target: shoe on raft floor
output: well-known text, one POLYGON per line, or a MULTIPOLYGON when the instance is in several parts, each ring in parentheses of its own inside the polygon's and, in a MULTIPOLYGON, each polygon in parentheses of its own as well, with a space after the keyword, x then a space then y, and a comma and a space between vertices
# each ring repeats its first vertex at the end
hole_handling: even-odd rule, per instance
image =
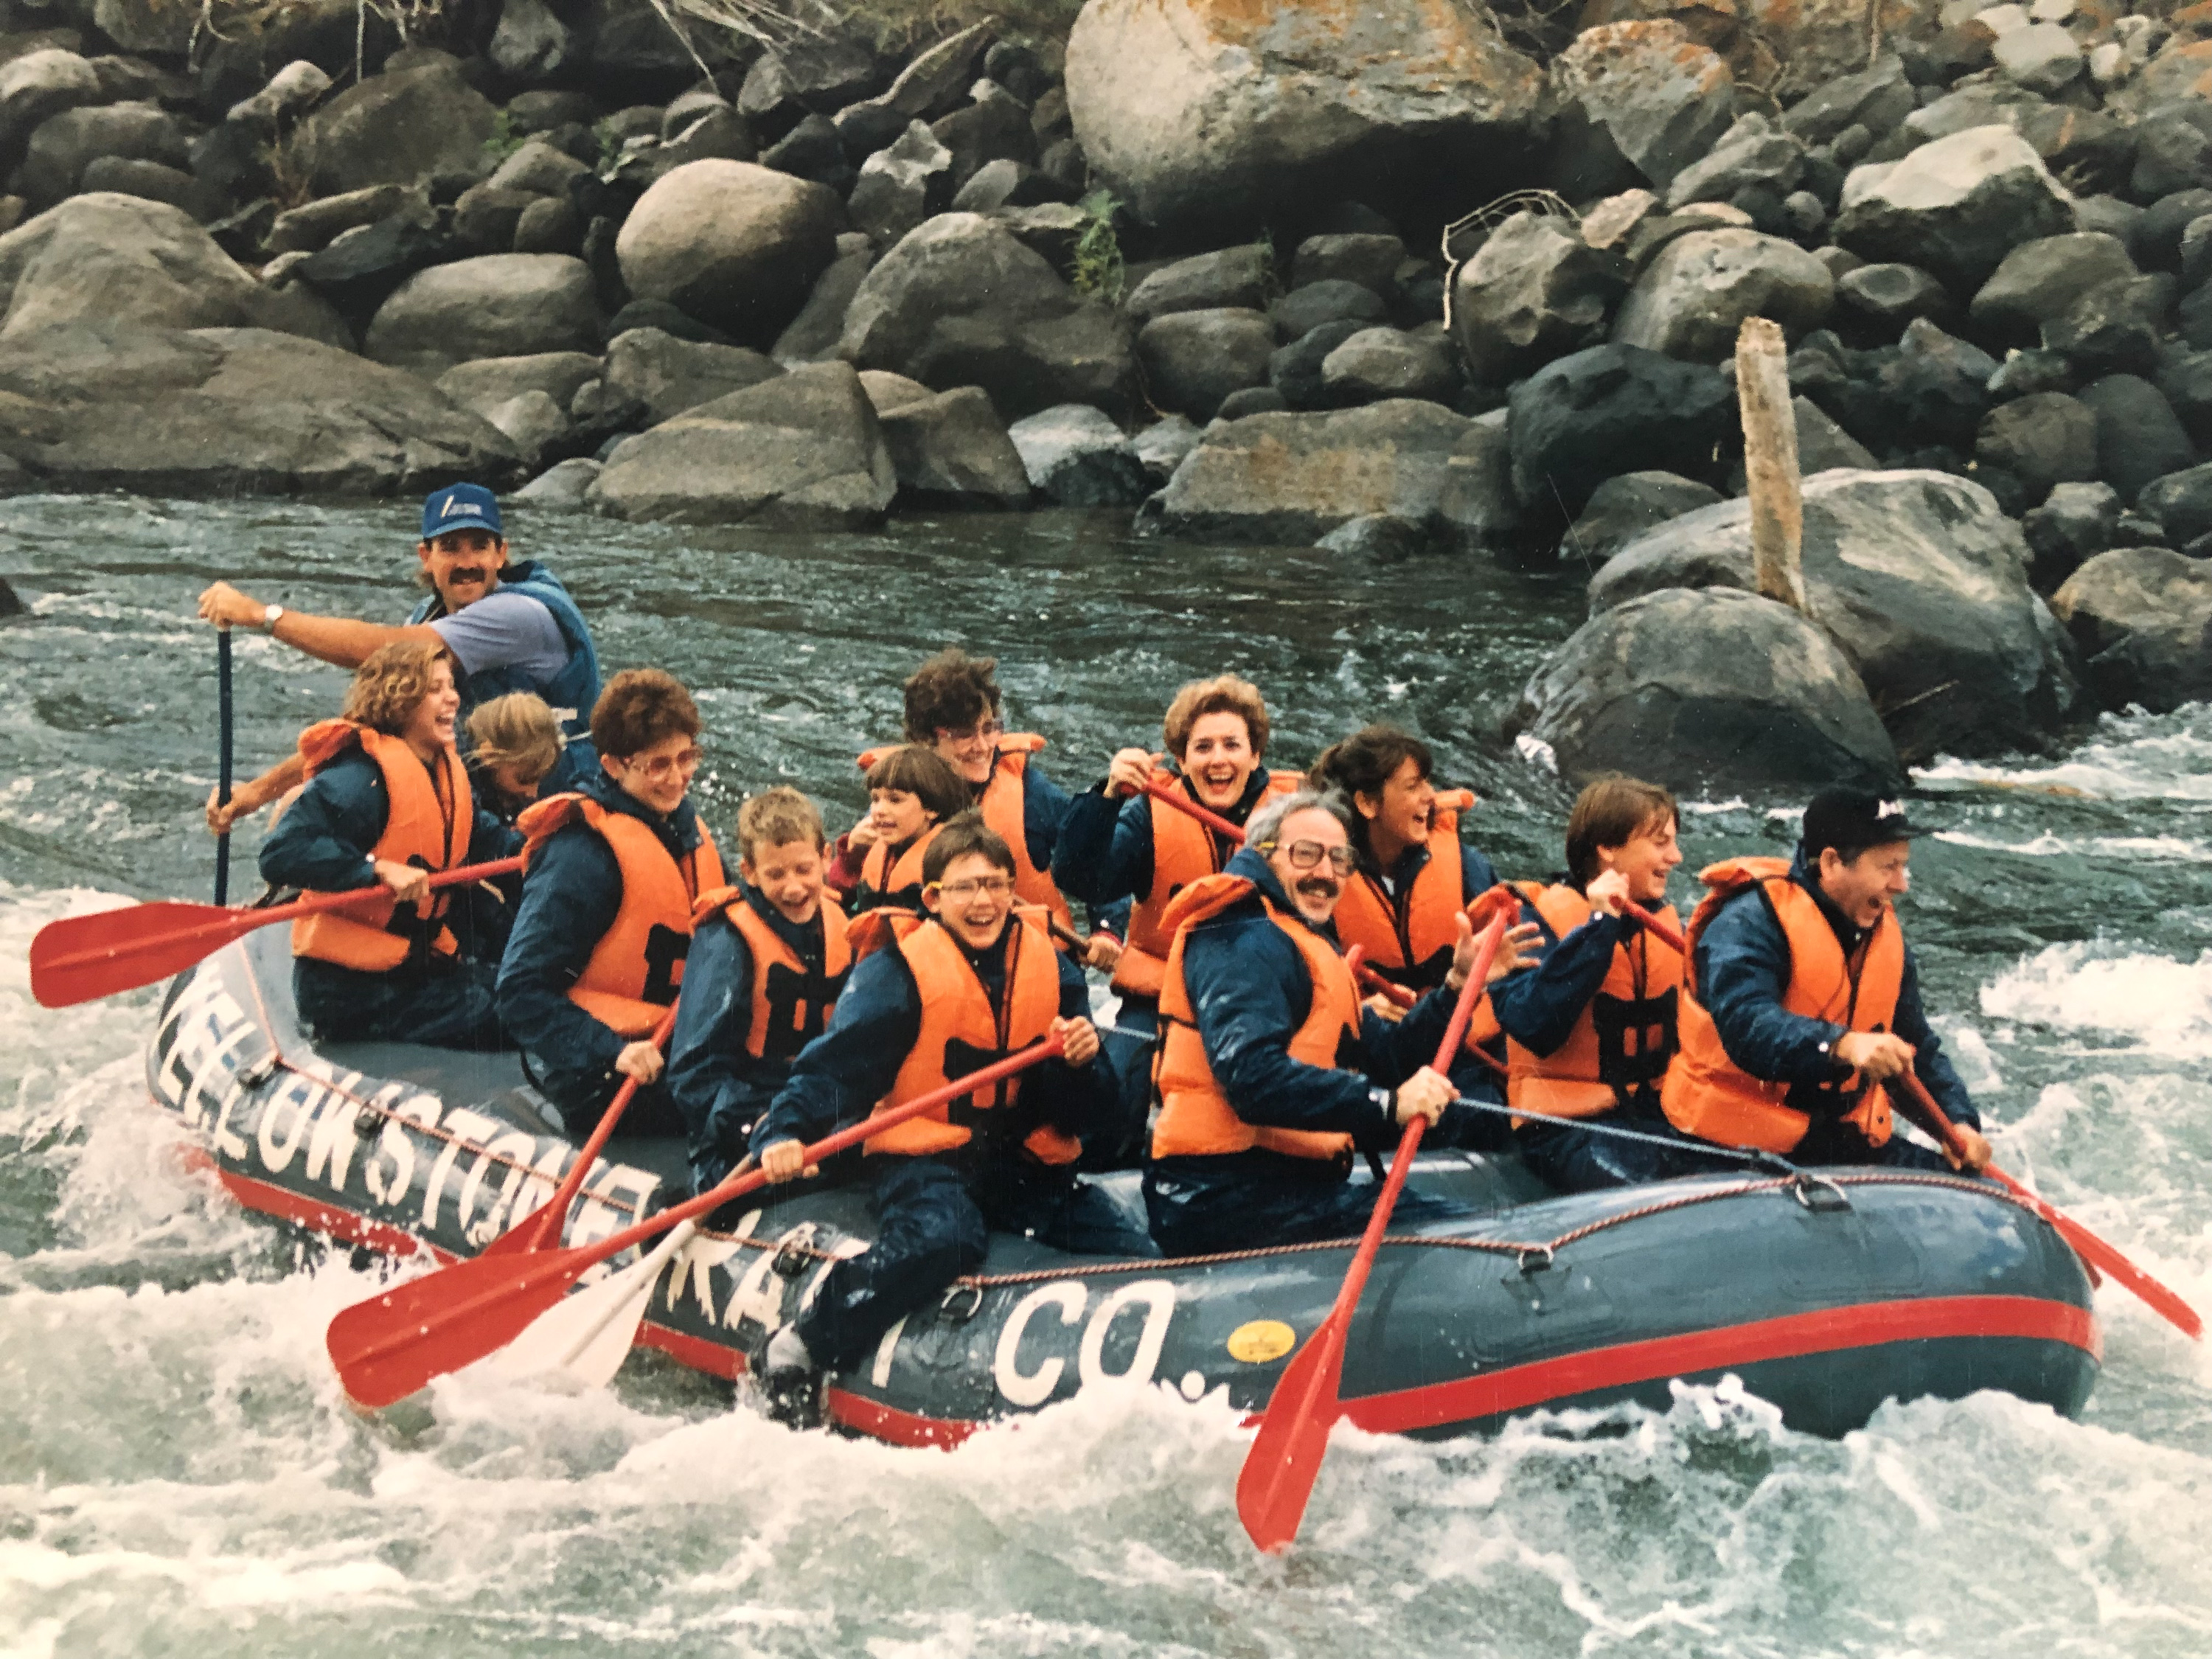
POLYGON ((760 1409, 772 1420, 793 1429, 812 1429, 823 1425, 823 1379, 805 1343, 790 1327, 777 1330, 750 1360, 749 1367, 760 1409))

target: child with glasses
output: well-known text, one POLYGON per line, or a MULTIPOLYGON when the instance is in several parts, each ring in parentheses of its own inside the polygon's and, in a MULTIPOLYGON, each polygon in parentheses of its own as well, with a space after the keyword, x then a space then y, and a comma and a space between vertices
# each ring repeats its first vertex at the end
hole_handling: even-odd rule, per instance
POLYGON ((588 1134, 627 1078, 641 1085, 618 1129, 623 1135, 683 1135, 685 1120, 660 1081, 663 1056, 650 1037, 678 995, 691 939, 694 904, 702 893, 726 884, 718 851, 688 792, 701 762, 699 711, 686 689, 661 670, 631 670, 611 679, 593 710, 591 728, 600 771, 579 790, 540 800, 520 817, 530 860, 497 985, 500 1015, 523 1049, 540 1088, 576 1137, 588 1134))

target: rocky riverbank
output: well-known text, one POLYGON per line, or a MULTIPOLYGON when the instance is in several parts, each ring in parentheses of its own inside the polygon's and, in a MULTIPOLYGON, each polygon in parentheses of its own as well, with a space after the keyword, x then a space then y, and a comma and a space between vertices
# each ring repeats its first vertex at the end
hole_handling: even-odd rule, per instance
POLYGON ((1593 619, 1525 693, 1508 726, 1571 773, 1635 758, 1663 728, 1706 770, 1883 776, 1934 751, 2033 743, 2107 702, 2166 707, 2212 689, 2212 3, 2120 14, 2104 0, 1699 4, 1589 0, 1577 16, 1441 0, 1376 11, 1341 0, 1087 0, 1070 30, 985 22, 898 46, 856 19, 607 0, 469 0, 392 9, 314 0, 0 0, 0 489, 389 492, 465 474, 550 505, 681 522, 865 526, 908 505, 1125 507, 1147 534, 1590 564, 1593 619), (1807 611, 1775 616, 1752 587, 1732 354, 1739 324, 1757 314, 1786 329, 1805 490, 1807 611))

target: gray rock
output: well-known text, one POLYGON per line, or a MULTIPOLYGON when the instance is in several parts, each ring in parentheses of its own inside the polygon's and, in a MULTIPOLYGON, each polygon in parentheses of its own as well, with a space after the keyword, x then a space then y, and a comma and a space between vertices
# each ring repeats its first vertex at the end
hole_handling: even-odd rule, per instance
POLYGON ((605 379, 617 393, 645 404, 651 423, 658 424, 689 410, 773 378, 782 372, 776 362, 754 350, 728 345, 683 340, 654 327, 629 330, 611 340, 605 354, 605 379))
POLYGON ((874 54, 856 41, 811 33, 763 53, 750 68, 738 94, 738 109, 750 119, 784 118, 778 124, 787 126, 808 112, 832 114, 882 86, 874 54))
POLYGON ((1974 452, 1978 464, 2004 468, 2021 480, 2032 504, 2040 503, 2057 483, 2088 482, 2095 477, 2098 461, 2096 416, 2083 404, 2063 393, 2051 392, 2025 396, 1992 409, 1981 422, 1974 452))
POLYGON ((843 363, 804 364, 788 374, 702 404, 623 443, 613 451, 590 495, 594 508, 614 516, 691 524, 747 522, 781 529, 863 528, 879 523, 897 492, 897 474, 872 407, 854 370, 843 363))
POLYGON ((1905 778, 1896 750, 1848 657, 1817 627, 1789 608, 1748 592, 1718 588, 1658 590, 1595 616, 1546 661, 1528 683, 1504 723, 1507 736, 1543 744, 1570 786, 1612 770, 1660 778, 1678 789, 1717 793, 1783 786, 1897 787, 1905 778))
POLYGON ((2132 504, 2140 490, 2153 480, 2190 465, 2197 458, 2187 434, 2158 388, 2139 376, 2124 374, 2107 376, 2081 390, 2078 398, 2094 411, 2098 420, 2099 476, 2116 489, 2124 504, 2132 504))
POLYGON ((1322 537, 1316 544, 1322 550, 1377 563, 1395 563, 1432 550, 1435 544, 1434 531, 1429 525, 1383 514, 1374 514, 1351 520, 1322 537))
POLYGON ((1373 290, 1354 282, 1330 279, 1294 289, 1270 307, 1270 315, 1280 337, 1296 341, 1324 325, 1349 322, 1362 325, 1386 321, 1390 312, 1387 302, 1373 290))
POLYGON ((1350 15, 1318 0, 1294 0, 1259 11, 1231 0, 1182 0, 1170 8, 1146 0, 1094 0, 1083 9, 1068 40, 1065 80, 1073 128, 1095 174, 1146 222, 1215 227, 1225 219, 1255 224, 1275 205, 1307 206, 1340 192, 1345 174, 1388 178, 1407 194, 1448 179, 1464 196, 1469 179, 1493 178, 1496 152, 1529 128, 1538 114, 1543 77, 1534 62, 1507 47, 1487 12, 1474 7, 1385 9, 1350 15))
MULTIPOLYGON (((757 159, 772 169, 794 173, 799 170, 771 161, 769 155, 760 155, 753 129, 731 107, 718 100, 708 105, 676 132, 662 138, 657 146, 643 151, 635 162, 625 164, 619 177, 648 188, 683 167, 698 161, 717 160, 750 163, 757 159)), ((839 153, 839 190, 849 185, 851 174, 839 153)))
POLYGON ((2044 392, 2072 392, 2079 380, 2063 354, 2039 349, 2013 351, 1986 385, 1992 400, 2001 401, 2044 392))
POLYGON ((526 469, 536 470, 564 448, 572 447, 573 428, 565 409, 545 392, 533 389, 477 411, 484 419, 507 438, 526 469))
POLYGON ((769 352, 774 360, 787 366, 802 362, 827 361, 835 358, 849 304, 874 263, 873 252, 866 248, 840 256, 816 283, 799 313, 776 339, 769 352))
MULTIPOLYGON (((270 493, 358 495, 420 491, 460 476, 501 487, 518 471, 514 450, 501 434, 414 376, 289 333, 249 327, 141 328, 101 318, 9 333, 0 356, 0 450, 50 490, 122 490, 149 495, 229 496, 270 493)), ((122 198, 79 198, 55 213, 122 198)))
POLYGON ((1643 349, 1614 343, 1579 351, 1547 366, 1513 390, 1508 420, 1514 490, 1522 503, 1537 511, 1577 514, 1599 483, 1626 472, 1657 470, 1692 475, 1710 469, 1713 448, 1736 426, 1735 397, 1729 383, 1712 368, 1676 362, 1643 349))
POLYGON ((1269 386, 1257 386, 1238 389, 1223 399, 1214 418, 1220 421, 1238 420, 1252 415, 1287 411, 1290 406, 1288 401, 1279 391, 1269 386))
POLYGON ((1172 414, 1142 429, 1130 440, 1130 446, 1143 465, 1147 479, 1155 485, 1164 484, 1190 451, 1195 448, 1200 439, 1200 429, 1186 417, 1172 414))
POLYGON ((529 192, 482 184, 464 191, 454 204, 453 224, 455 239, 466 252, 478 255, 514 252, 515 235, 524 213, 540 198, 529 192))
POLYGON ((1003 88, 987 80, 975 83, 974 101, 930 124, 930 131, 952 155, 951 181, 956 194, 983 167, 1001 159, 1033 166, 1039 159, 1028 109, 1003 88))
POLYGON ((566 197, 579 180, 590 176, 591 169, 543 138, 534 138, 524 143, 496 167, 484 182, 487 186, 521 191, 540 195, 566 197))
POLYGON ((512 248, 518 253, 580 254, 582 246, 584 228, 572 203, 568 198, 536 198, 515 222, 512 248))
POLYGON ((1825 321, 1833 302, 1835 284, 1826 267, 1794 243, 1734 228, 1686 234, 1669 242, 1644 270, 1622 304, 1612 333, 1617 343, 1711 362, 1732 356, 1741 322, 1753 315, 1768 317, 1793 332, 1816 327, 1825 321))
POLYGON ((2128 247, 2136 264, 2145 270, 2179 270, 2181 262, 2181 245, 2190 224, 2198 218, 2212 212, 2212 189, 2195 188, 2176 191, 2159 198, 2142 212, 2128 240, 2128 247))
POLYGON ((2037 591, 2048 593, 2060 586, 2084 560, 2111 547, 2123 511, 2118 494, 2110 485, 2100 483, 2057 484, 2043 504, 2022 516, 2022 533, 2033 556, 2029 580, 2037 591))
POLYGON ((1949 335, 1923 317, 1908 325, 1894 356, 1883 364, 1878 377, 1881 401, 1896 424, 1897 436, 1929 442, 1963 446, 1971 439, 1989 404, 1988 383, 1998 368, 1994 360, 1971 343, 1949 335))
POLYGON ((2140 199, 2149 202, 2178 191, 2212 185, 2212 138, 2186 118, 2176 114, 2145 121, 2137 130, 2134 163, 2129 179, 2130 191, 2140 199))
POLYGON ((375 361, 433 376, 471 359, 599 349, 601 324, 590 271, 580 259, 556 254, 503 254, 465 259, 422 270, 404 281, 378 310, 362 340, 363 353, 375 361))
POLYGON ((1007 433, 1022 460, 1030 483, 1049 501, 1066 507, 1126 507, 1143 500, 1150 488, 1144 459, 1106 413, 1087 404, 1062 404, 1015 421, 1007 433))
POLYGON ((602 464, 593 459, 580 457, 560 461, 510 496, 511 503, 549 511, 580 512, 586 507, 589 492, 602 469, 602 464))
POLYGON ((1589 122, 1604 131, 1619 153, 1652 185, 1663 191, 1683 168, 1708 153, 1731 124, 1735 86, 1727 64, 1673 19, 1608 23, 1584 30, 1553 63, 1553 82, 1559 94, 1578 103, 1589 122))
POLYGON ((1407 257, 1404 244, 1395 235, 1370 233, 1317 234, 1303 241, 1294 253, 1291 281, 1293 289, 1326 282, 1351 282, 1387 298, 1396 293, 1395 273, 1407 257))
POLYGON ((1452 291, 1453 333, 1475 380, 1487 385, 1505 385, 1558 356, 1602 341, 1609 311, 1627 289, 1631 268, 1620 253, 1592 246, 1575 232, 1571 221, 1526 210, 1504 221, 1455 275, 1452 291))
MULTIPOLYGON (((763 166, 826 185, 841 194, 848 194, 858 178, 835 122, 828 117, 812 113, 757 157, 763 166)), ((756 159, 751 156, 734 156, 731 159, 756 159)), ((731 112, 732 119, 743 119, 731 112)))
POLYGON ((495 111, 467 82, 453 59, 442 58, 417 67, 372 76, 342 93, 300 125, 286 146, 286 167, 294 175, 306 177, 316 196, 337 195, 384 183, 413 186, 441 174, 477 175, 485 171, 484 144, 494 134, 495 111))
POLYGON ((362 327, 402 282, 416 271, 453 257, 453 240, 441 230, 437 216, 423 201, 404 204, 398 211, 375 223, 344 230, 313 254, 279 256, 299 259, 291 275, 326 300, 350 323, 362 327))
POLYGON ((1368 326, 1360 321, 1346 320, 1322 324, 1276 350, 1269 358, 1269 384, 1283 396, 1289 406, 1301 410, 1326 407, 1328 400, 1324 388, 1323 368, 1329 353, 1368 326))
POLYGON ((486 52, 493 63, 509 79, 526 82, 538 82, 552 76, 567 65, 573 52, 570 30, 542 0, 503 0, 498 23, 486 52))
MULTIPOLYGON (((1227 308, 1265 310, 1275 279, 1267 251, 1263 245, 1251 242, 1172 262, 1146 275, 1123 301, 1123 312, 1140 326, 1158 317, 1175 313, 1227 308)), ((1375 306, 1375 316, 1384 314, 1380 301, 1361 290, 1375 306)))
POLYGON ((103 97, 99 75, 90 62, 73 51, 50 48, 32 51, 0 63, 0 153, 9 152, 49 118, 65 111, 99 101, 103 97))
POLYGON ((1812 90, 1782 118, 1784 128, 1809 145, 1833 144, 1847 127, 1857 125, 1873 137, 1887 134, 1914 112, 1919 104, 1901 59, 1887 53, 1863 72, 1837 77, 1812 90))
POLYGON ((265 243, 270 253, 319 250, 341 232, 389 217, 413 200, 428 209, 428 198, 398 185, 384 185, 313 202, 275 216, 265 243))
POLYGON ((1349 404, 1403 398, 1449 403, 1459 389, 1460 375, 1449 343, 1437 326, 1407 332, 1389 328, 1369 328, 1353 335, 1327 355, 1321 368, 1323 394, 1333 404, 1349 404))
POLYGON ((828 188, 747 162, 705 159, 679 167, 647 190, 622 225, 616 247, 624 283, 638 297, 664 300, 743 342, 767 344, 797 317, 815 283, 836 256, 836 236, 844 226, 843 209, 828 188))
POLYGON ((1876 458, 1809 398, 1800 396, 1791 399, 1796 426, 1798 454, 1801 475, 1807 476, 1836 468, 1872 469, 1877 465, 1876 458))
POLYGON ((841 118, 878 112, 902 125, 904 122, 939 113, 973 81, 978 60, 990 42, 991 23, 977 22, 936 43, 915 56, 884 93, 840 111, 841 118))
POLYGON ((585 92, 570 89, 540 89, 516 94, 506 105, 510 132, 526 136, 553 131, 573 125, 591 126, 601 118, 604 106, 599 100, 585 92))
POLYGON ((1739 118, 1712 151, 1678 173, 1667 190, 1665 202, 1669 212, 1701 202, 1727 202, 1747 188, 1762 186, 1771 190, 1777 200, 1795 190, 1804 174, 1804 148, 1794 136, 1775 130, 1763 116, 1753 114, 1739 118))
POLYGON ((2154 712, 2166 712, 2186 702, 2212 696, 2212 564, 2160 548, 2131 546, 2100 553, 2076 569, 2052 598, 2051 607, 2086 658, 2085 672, 2100 696, 2116 708, 2136 703, 2154 712))
POLYGON ((2136 511, 2156 519, 2163 529, 2169 544, 2181 548, 2212 532, 2212 463, 2186 468, 2155 479, 2140 492, 2136 504, 2136 511))
POLYGON ((2138 272, 2124 244, 2115 236, 2097 233, 2071 233, 2025 240, 2008 252, 1973 297, 1968 313, 1975 329, 2010 343, 2037 338, 2044 324, 2059 319, 2082 295, 2107 283, 2130 279, 2138 272))
POLYGON ((203 223, 216 218, 219 208, 212 197, 191 174, 155 161, 114 156, 100 156, 86 164, 78 185, 84 193, 109 192, 134 196, 177 207, 203 223))
MULTIPOLYGON (((2017 526, 1980 486, 1942 472, 1826 472, 1804 481, 1803 570, 1811 617, 1841 647, 1876 703, 1902 757, 1915 763, 1935 754, 2020 745, 2049 732, 2075 704, 2074 672, 2025 578, 2030 557, 2017 526)), ((1594 611, 1666 588, 1729 586, 1753 590, 1748 501, 1737 500, 1679 519, 1623 549, 1590 583, 1594 611)))
POLYGON ((181 170, 190 166, 189 149, 174 119, 155 104, 138 103, 70 108, 50 117, 33 132, 11 185, 39 210, 76 192, 84 170, 93 161, 106 156, 156 161, 181 170))
POLYGON ((1582 561, 1594 568, 1646 532, 1681 515, 1721 502, 1723 495, 1708 485, 1665 471, 1639 471, 1609 479, 1599 486, 1559 546, 1562 561, 1582 561))
POLYGON ((2212 441, 2212 352, 2195 351, 2181 346, 2171 346, 2161 354, 2154 383, 2191 439, 2201 447, 2212 441))
POLYGON ((1136 336, 1136 352, 1146 375, 1148 395, 1155 406, 1204 422, 1212 419, 1230 393, 1265 384, 1276 337, 1265 314, 1250 309, 1219 308, 1170 313, 1146 323, 1136 336))
POLYGON ((928 387, 921 383, 887 371, 867 370, 860 372, 861 383, 879 417, 908 404, 923 402, 934 395, 928 387))
POLYGON ((1267 413, 1212 425, 1157 498, 1157 514, 1142 526, 1152 532, 1183 539, 1310 545, 1350 520, 1378 514, 1449 529, 1443 510, 1448 489, 1453 486, 1454 454, 1475 423, 1433 404, 1399 399, 1332 413, 1267 413))
POLYGON ((2046 95, 2058 93, 2082 75, 2085 65, 2081 52, 2068 31, 2056 23, 2039 22, 1999 35, 1991 50, 1998 68, 2010 80, 2027 89, 2046 95))
POLYGON ((1091 222, 1091 216, 1080 208, 1066 203, 1047 203, 1034 207, 1001 210, 991 216, 994 222, 1043 259, 1065 279, 1073 277, 1076 268, 1078 247, 1091 222))
POLYGON ((1019 508, 1029 504, 1030 485, 1024 462, 986 393, 973 386, 926 395, 878 416, 901 489, 928 501, 1019 508))
POLYGON ((2031 238, 2057 234, 2071 228, 2070 198, 2051 176, 2036 151, 2009 127, 1984 125, 1926 143, 1899 161, 1854 168, 1845 183, 1834 234, 1836 241, 1871 261, 1897 260, 1917 264, 1960 292, 1979 287, 2014 246, 2031 238))
POLYGON ((2163 272, 2101 285, 2080 296, 2062 316, 2044 325, 2043 345, 2064 356, 2078 374, 2087 378, 2111 373, 2150 373, 2157 364, 2160 342, 2171 307, 2175 279, 2163 272))
POLYGON ((483 359, 460 363, 437 377, 438 390, 454 403, 490 419, 489 411, 533 392, 546 397, 560 411, 565 411, 581 386, 601 375, 600 359, 583 352, 557 352, 529 356, 483 359))
POLYGON ((1031 167, 1015 161, 1003 159, 985 163, 959 190, 951 202, 952 210, 985 212, 1066 201, 1068 192, 1059 182, 1031 167))
POLYGON ((952 153, 918 119, 893 143, 866 158, 847 207, 853 222, 882 248, 890 246, 946 206, 951 194, 952 153))
POLYGON ((1934 276, 1916 266, 1893 262, 1861 266, 1837 281, 1837 301, 1845 317, 1872 336, 1889 340, 1914 319, 1924 316, 1940 323, 1948 321, 1956 309, 1949 295, 1934 276))
POLYGON ((1127 325, 1101 301, 1078 295, 1037 255, 992 221, 974 215, 946 214, 929 221, 889 251, 862 281, 848 312, 838 354, 856 367, 892 369, 939 389, 979 384, 990 394, 994 406, 1017 418, 1063 403, 1083 401, 1116 413, 1133 406, 1135 369, 1127 325))

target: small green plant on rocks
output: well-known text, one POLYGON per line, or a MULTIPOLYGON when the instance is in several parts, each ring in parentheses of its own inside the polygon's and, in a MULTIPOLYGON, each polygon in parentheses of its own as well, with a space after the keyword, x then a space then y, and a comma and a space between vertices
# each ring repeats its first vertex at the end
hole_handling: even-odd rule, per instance
POLYGON ((1075 246, 1073 284, 1079 293, 1098 297, 1109 304, 1119 304, 1124 292, 1126 268, 1114 225, 1121 205, 1109 191, 1099 189, 1085 197, 1078 205, 1086 218, 1075 246))
POLYGON ((508 112, 503 108, 495 112, 493 134, 483 142, 483 149, 495 164, 502 162, 521 148, 526 140, 525 136, 515 131, 508 112))

